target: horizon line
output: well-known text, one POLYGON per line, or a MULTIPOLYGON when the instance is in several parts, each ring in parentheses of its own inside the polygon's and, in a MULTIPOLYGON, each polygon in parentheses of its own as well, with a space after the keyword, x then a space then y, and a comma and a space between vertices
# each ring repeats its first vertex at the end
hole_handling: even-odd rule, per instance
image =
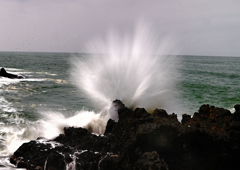
MULTIPOLYGON (((61 54, 59 53, 75 54, 105 54, 103 53, 97 53, 81 52, 65 52, 61 51, 63 52, 46 51, 0 51, 0 53, 57 53, 61 54)), ((240 57, 240 54, 239 56, 227 55, 207 55, 203 54, 205 55, 197 54, 165 54, 163 55, 174 56, 189 56, 204 57, 240 57)))

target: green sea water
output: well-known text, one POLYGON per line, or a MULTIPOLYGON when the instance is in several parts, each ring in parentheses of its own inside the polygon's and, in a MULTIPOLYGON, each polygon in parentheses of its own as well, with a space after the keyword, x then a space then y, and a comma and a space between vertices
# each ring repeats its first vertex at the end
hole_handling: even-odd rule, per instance
POLYGON ((192 114, 195 110, 196 112, 202 104, 207 104, 214 105, 218 107, 223 107, 227 109, 230 109, 234 107, 234 105, 240 103, 240 85, 239 87, 240 79, 240 57, 224 57, 202 56, 182 56, 182 62, 180 67, 181 77, 179 84, 178 89, 181 95, 180 96, 181 101, 183 101, 183 106, 188 114, 192 114))
MULTIPOLYGON (((61 132, 62 127, 70 125, 77 126, 78 122, 75 120, 79 114, 86 115, 84 119, 89 115, 93 114, 90 110, 98 111, 90 101, 89 97, 75 86, 76 85, 71 77, 71 57, 76 56, 82 60, 87 59, 90 54, 50 53, 11 52, 0 52, 0 67, 4 67, 8 73, 23 75, 26 79, 11 79, 0 77, 0 156, 5 157, 9 156, 18 148, 20 144, 36 138, 45 134, 49 137, 53 136, 61 132), (82 113, 81 110, 88 110, 89 112, 82 113), (49 131, 48 133, 42 132, 49 131)), ((235 104, 240 104, 240 58, 236 57, 198 56, 175 56, 180 61, 174 65, 176 72, 175 88, 173 90, 177 92, 177 97, 170 100, 175 100, 174 112, 180 115, 184 113, 193 115, 199 108, 203 104, 209 104, 228 109, 232 109, 235 104)), ((170 77, 163 77, 162 82, 163 82, 170 77)), ((75 77, 75 79, 81 79, 81 77, 75 77)), ((1 164, 5 165, 4 160, 1 164)), ((83 125, 80 122, 79 126, 83 125)))

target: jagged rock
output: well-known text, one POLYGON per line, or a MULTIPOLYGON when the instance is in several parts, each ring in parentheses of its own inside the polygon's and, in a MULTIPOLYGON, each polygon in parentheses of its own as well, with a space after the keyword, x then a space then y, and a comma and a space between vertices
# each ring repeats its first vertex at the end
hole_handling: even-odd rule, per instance
POLYGON ((234 106, 236 112, 240 112, 240 104, 238 104, 234 106))
POLYGON ((104 132, 105 136, 107 133, 111 133, 113 129, 113 128, 116 123, 114 120, 110 119, 109 119, 107 123, 106 129, 105 130, 105 134, 104 132))
POLYGON ((234 119, 239 120, 240 120, 240 104, 238 104, 234 106, 235 110, 234 117, 234 119))
POLYGON ((23 144, 12 156, 10 161, 18 167, 30 169, 75 169, 86 169, 90 170, 101 169, 125 169, 129 170, 136 169, 159 169, 163 170, 174 169, 180 170, 191 169, 199 170, 212 169, 224 170, 227 169, 239 169, 240 166, 238 158, 240 153, 240 130, 239 105, 235 106, 235 113, 231 114, 228 110, 207 105, 202 105, 198 111, 192 116, 184 114, 181 124, 177 119, 177 114, 168 115, 165 110, 157 109, 151 115, 144 108, 137 108, 134 111, 125 107, 118 99, 112 103, 118 110, 119 122, 109 119, 104 135, 95 135, 91 133, 86 129, 81 128, 67 127, 64 128, 64 134, 61 134, 53 140, 45 141, 41 139, 23 144))
POLYGON ((169 116, 165 110, 163 109, 155 109, 152 114, 152 116, 157 117, 163 117, 167 118, 169 116))
POLYGON ((14 79, 23 79, 24 77, 20 75, 10 74, 12 73, 7 73, 5 69, 3 68, 1 68, 0 72, 0 76, 9 78, 14 79))
POLYGON ((184 125, 185 124, 191 119, 191 115, 183 114, 182 117, 181 123, 184 125))

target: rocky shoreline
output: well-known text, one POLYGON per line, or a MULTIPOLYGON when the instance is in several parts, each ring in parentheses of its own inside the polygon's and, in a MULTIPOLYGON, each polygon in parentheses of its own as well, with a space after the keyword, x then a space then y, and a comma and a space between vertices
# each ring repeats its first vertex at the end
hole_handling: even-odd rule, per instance
POLYGON ((231 169, 239 169, 240 142, 240 105, 235 105, 235 113, 231 114, 229 110, 207 105, 202 105, 199 110, 192 116, 184 114, 180 123, 176 114, 168 115, 166 111, 161 109, 156 109, 151 115, 143 108, 138 108, 134 110, 127 108, 118 100, 112 102, 118 106, 119 122, 109 119, 104 135, 98 135, 92 134, 89 130, 81 128, 67 127, 64 128, 64 133, 52 140, 38 139, 23 144, 10 158, 10 162, 20 168, 57 170, 64 169, 110 170, 115 169, 140 170, 154 169, 169 170, 184 170, 188 169, 201 170, 216 169, 220 170, 231 169))

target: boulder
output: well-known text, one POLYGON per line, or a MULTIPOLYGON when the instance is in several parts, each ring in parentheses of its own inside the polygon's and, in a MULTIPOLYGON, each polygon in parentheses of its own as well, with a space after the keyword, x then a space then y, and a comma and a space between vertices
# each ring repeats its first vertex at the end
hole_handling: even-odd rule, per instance
POLYGON ((0 76, 9 78, 14 79, 23 79, 24 77, 20 75, 10 74, 12 73, 7 73, 5 69, 3 68, 1 68, 0 72, 0 76))
POLYGON ((144 108, 138 108, 134 110, 127 108, 118 100, 113 103, 118 106, 118 114, 119 118, 118 122, 111 119, 108 122, 104 135, 98 135, 90 133, 87 129, 70 127, 64 127, 64 133, 52 140, 45 140, 41 139, 28 142, 24 144, 11 156, 10 161, 18 167, 30 169, 85 169, 89 170, 102 169, 106 170, 115 169, 125 169, 129 170, 136 169, 144 169, 178 170, 193 169, 197 170, 214 169, 222 170, 229 169, 239 169, 240 165, 238 160, 240 152, 240 121, 238 116, 239 110, 237 104, 235 113, 231 114, 227 109, 219 108, 214 106, 204 105, 192 116, 184 114, 181 124, 177 119, 177 114, 168 115, 164 109, 157 109, 151 114, 147 112, 144 108))

